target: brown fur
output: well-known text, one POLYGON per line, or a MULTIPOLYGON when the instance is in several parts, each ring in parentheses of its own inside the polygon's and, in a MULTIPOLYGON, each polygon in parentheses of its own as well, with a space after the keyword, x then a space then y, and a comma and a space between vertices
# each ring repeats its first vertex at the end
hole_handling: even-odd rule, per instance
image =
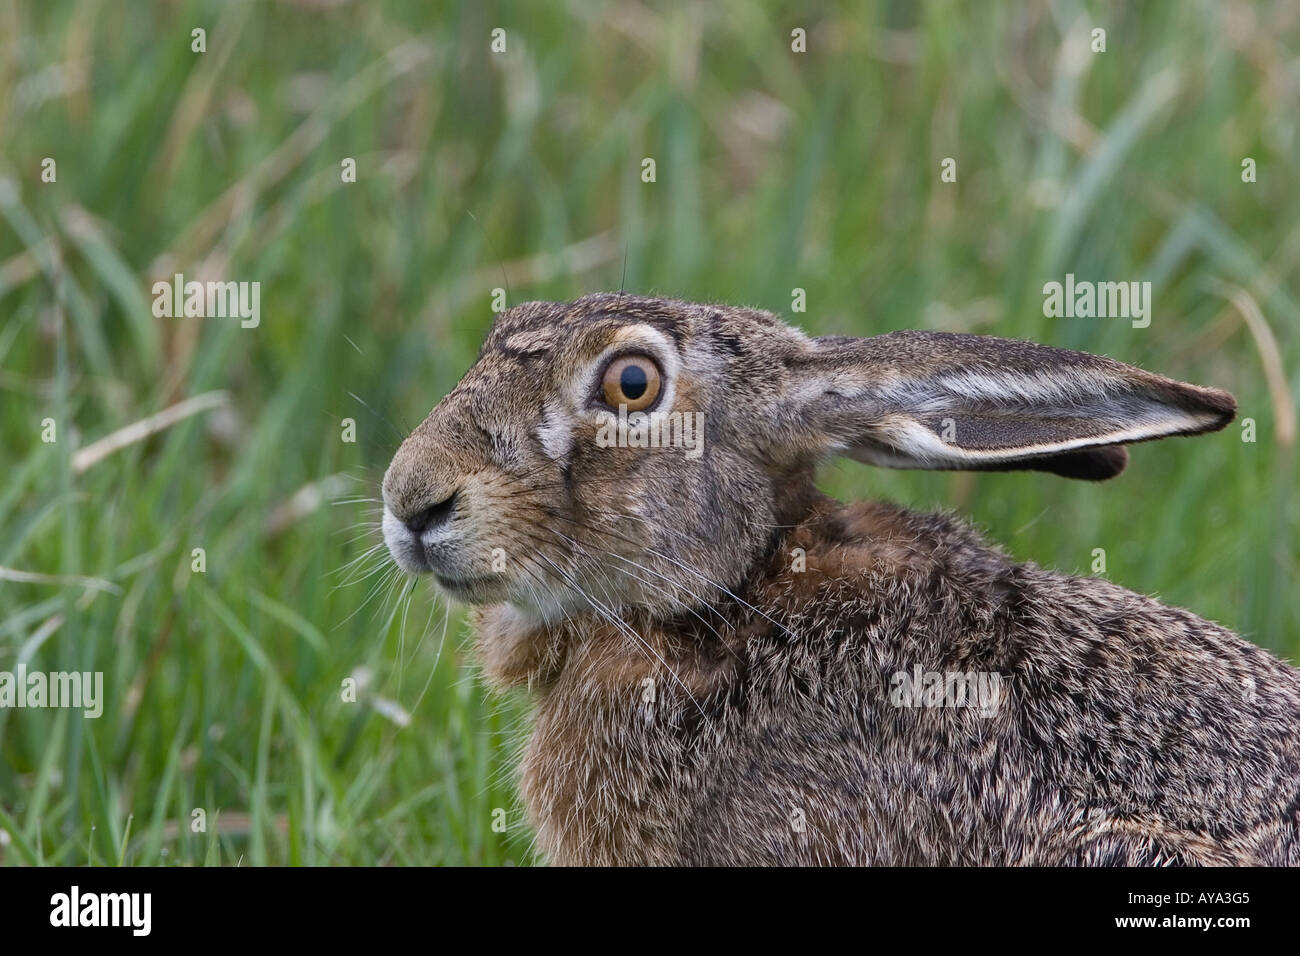
POLYGON ((445 526, 412 544, 399 529, 389 543, 400 560, 474 582, 457 595, 477 605, 478 659, 494 684, 527 687, 537 700, 533 731, 523 763, 522 788, 542 848, 554 862, 576 864, 1300 864, 1300 673, 1219 626, 1110 584, 1015 563, 957 520, 875 503, 842 506, 813 490, 816 461, 835 450, 902 467, 1035 467, 1092 479, 1117 473, 1116 442, 1218 428, 1232 417, 1232 398, 1091 356, 1000 340, 910 332, 866 340, 810 339, 762 312, 617 296, 593 296, 570 305, 527 304, 499 319, 476 366, 399 451, 385 480, 385 501, 396 526, 436 501, 455 501, 445 526), (674 406, 705 410, 711 427, 704 457, 689 462, 668 449, 595 448, 583 397, 593 361, 626 343, 675 352, 674 406), (972 708, 896 707, 890 682, 919 666, 923 671, 997 673, 1007 696, 988 716, 972 708), (510 571, 484 574, 493 546, 510 551, 510 571), (949 446, 932 442, 946 418, 958 423, 949 446), (984 394, 1005 380, 1005 400, 984 394))
MULTIPOLYGON (((781 550, 807 549, 807 571, 795 574, 779 556, 741 595, 756 611, 733 605, 724 648, 696 622, 635 622, 663 663, 628 645, 610 625, 566 625, 524 638, 555 649, 546 672, 489 670, 497 683, 531 682, 538 699, 535 727, 524 765, 523 789, 543 846, 561 863, 630 864, 717 863, 1024 864, 1296 864, 1300 762, 1294 743, 1300 712, 1296 672, 1222 628, 1099 580, 1073 578, 1012 562, 950 518, 913 514, 881 504, 842 507, 825 502, 786 538, 781 550), (990 720, 960 709, 901 711, 886 705, 890 675, 916 663, 933 670, 997 670, 1011 679, 1011 704, 990 720), (794 810, 804 811, 804 833, 790 826, 794 810), (653 681, 655 701, 643 703, 645 679, 653 681), (712 651, 703 660, 685 634, 712 651)), ((480 618, 480 652, 485 663, 497 638, 489 611, 480 618)))

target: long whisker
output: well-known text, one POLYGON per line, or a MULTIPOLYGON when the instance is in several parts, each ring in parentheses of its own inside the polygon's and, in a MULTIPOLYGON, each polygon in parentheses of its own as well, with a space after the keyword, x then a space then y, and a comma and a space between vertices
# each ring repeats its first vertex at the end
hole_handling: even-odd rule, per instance
POLYGON ((403 603, 396 658, 398 662, 396 695, 400 699, 402 680, 405 670, 403 653, 405 648, 406 623, 411 601, 411 597, 416 585, 416 578, 412 575, 409 580, 409 584, 399 601, 403 603))
MULTIPOLYGON (((579 521, 573 517, 562 515, 547 508, 541 508, 545 513, 557 520, 563 521, 587 532, 601 535, 623 541, 639 551, 645 550, 645 543, 640 540, 635 540, 610 529, 596 527, 590 524, 579 521)), ((712 612, 727 626, 735 628, 726 616, 703 597, 662 575, 657 575, 697 599, 701 606, 712 612)), ((682 540, 692 544, 699 544, 698 540, 679 533, 682 540)), ((615 512, 614 516, 645 520, 639 516, 615 512)), ((672 529, 656 525, 656 529, 675 533, 672 529)), ((616 555, 626 560, 624 556, 616 555)), ((705 578, 712 584, 711 579, 705 578)), ((693 569, 698 573, 698 569, 693 569)))
MULTIPOLYGON (((385 544, 381 540, 333 572, 341 577, 350 570, 358 567, 384 550, 385 544)), ((351 577, 344 580, 335 588, 356 582, 359 578, 351 577)))
POLYGON ((540 552, 535 555, 548 564, 569 583, 571 587, 593 607, 601 617, 613 625, 626 635, 634 639, 654 656, 680 686, 707 724, 711 723, 708 714, 704 711, 687 686, 656 650, 611 610, 589 595, 562 569, 540 552))
MULTIPOLYGON (((791 637, 798 636, 786 626, 773 618, 765 612, 746 601, 728 588, 692 566, 652 547, 643 546, 643 550, 647 553, 663 559, 702 580, 742 605, 758 614, 770 623, 780 628, 791 637)), ((619 512, 616 516, 648 523, 648 519, 638 515, 619 512)), ((600 531, 587 526, 586 531, 600 531)))
MULTIPOLYGON (((334 590, 360 583, 381 572, 398 567, 381 557, 378 564, 363 574, 359 572, 335 586, 334 590)), ((376 546, 366 557, 379 554, 381 546, 376 546)))
MULTIPOLYGON (((363 602, 350 614, 334 626, 331 630, 336 630, 341 627, 362 611, 385 586, 391 584, 393 580, 403 572, 394 564, 387 566, 387 570, 383 577, 372 587, 363 602)), ((381 565, 379 570, 383 570, 385 566, 381 565)))
MULTIPOLYGON (((414 714, 427 694, 433 680, 436 675, 438 666, 447 637, 451 608, 448 602, 443 601, 444 609, 444 621, 438 650, 428 676, 410 712, 414 714)), ((428 632, 428 625, 432 620, 433 608, 437 606, 435 602, 431 607, 429 619, 426 623, 426 637, 428 632)), ((419 644, 423 644, 424 636, 419 644)))
MULTIPOLYGON (((638 571, 652 575, 685 592, 698 601, 704 606, 708 606, 702 597, 662 574, 608 549, 596 548, 600 553, 610 556, 630 565, 638 571)), ((718 630, 688 604, 679 597, 644 581, 638 583, 646 584, 657 592, 666 596, 696 618, 725 644, 725 640, 718 630)), ((575 546, 583 547, 577 540, 553 529, 544 529, 563 538, 575 546)), ((632 573, 621 568, 615 568, 616 571, 639 581, 632 573)), ((723 617, 724 626, 735 628, 723 617)), ((720 618, 722 617, 721 613, 710 607, 720 618)))

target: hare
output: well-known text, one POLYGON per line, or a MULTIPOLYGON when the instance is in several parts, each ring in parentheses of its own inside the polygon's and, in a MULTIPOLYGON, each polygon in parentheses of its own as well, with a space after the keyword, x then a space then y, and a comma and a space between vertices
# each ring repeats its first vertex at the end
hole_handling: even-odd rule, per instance
POLYGON ((763 864, 1116 865, 1300 863, 1300 672, 1216 624, 1108 583, 1017 563, 958 520, 880 503, 842 505, 815 490, 815 467, 834 453, 894 469, 1035 469, 1093 481, 1117 475, 1127 463, 1126 443, 1219 430, 1236 414, 1228 392, 1180 383, 1103 357, 992 337, 909 330, 867 338, 811 337, 764 311, 601 293, 567 304, 523 303, 498 317, 473 368, 399 447, 383 480, 383 533, 394 560, 409 573, 430 572, 449 596, 472 605, 478 662, 495 685, 526 687, 535 698, 535 721, 522 763, 522 792, 541 848, 553 864, 763 864))

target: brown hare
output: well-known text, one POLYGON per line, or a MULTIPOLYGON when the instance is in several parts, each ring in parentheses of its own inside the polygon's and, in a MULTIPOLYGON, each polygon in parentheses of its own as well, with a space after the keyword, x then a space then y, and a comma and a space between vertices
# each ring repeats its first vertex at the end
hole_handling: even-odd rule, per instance
POLYGON ((602 293, 567 304, 525 303, 498 317, 475 365, 402 444, 383 479, 384 533, 393 557, 407 572, 430 572, 450 596, 472 604, 479 661, 492 682, 528 687, 537 703, 521 786, 542 850, 558 864, 1300 864, 1300 672, 1214 623, 1107 583, 1016 563, 958 520, 878 503, 842 505, 814 489, 816 465, 836 453, 888 468, 1036 469, 1087 480, 1113 477, 1127 464, 1125 443, 1217 430, 1233 419, 1236 403, 1227 392, 1180 383, 1101 357, 1005 339, 934 332, 899 332, 870 338, 810 337, 762 311, 602 293))

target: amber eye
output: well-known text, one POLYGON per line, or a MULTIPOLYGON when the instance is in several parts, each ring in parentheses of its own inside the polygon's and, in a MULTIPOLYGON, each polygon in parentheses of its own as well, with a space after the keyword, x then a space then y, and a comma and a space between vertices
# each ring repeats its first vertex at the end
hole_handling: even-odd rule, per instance
POLYGON ((650 358, 640 355, 630 355, 617 358, 608 365, 602 379, 602 392, 605 403, 615 410, 623 404, 629 412, 644 410, 652 405, 658 396, 661 388, 661 379, 658 367, 650 358))

